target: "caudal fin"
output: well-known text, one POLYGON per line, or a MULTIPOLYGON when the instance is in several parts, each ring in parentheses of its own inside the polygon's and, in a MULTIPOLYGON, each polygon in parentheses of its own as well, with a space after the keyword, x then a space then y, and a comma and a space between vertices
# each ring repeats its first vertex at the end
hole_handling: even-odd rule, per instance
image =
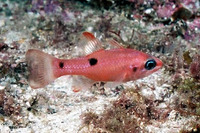
POLYGON ((26 59, 28 66, 29 72, 29 79, 28 79, 30 87, 35 89, 44 87, 45 86, 55 80, 56 78, 53 73, 53 67, 52 63, 55 58, 52 56, 41 51, 35 49, 31 49, 27 51, 26 55, 26 59))

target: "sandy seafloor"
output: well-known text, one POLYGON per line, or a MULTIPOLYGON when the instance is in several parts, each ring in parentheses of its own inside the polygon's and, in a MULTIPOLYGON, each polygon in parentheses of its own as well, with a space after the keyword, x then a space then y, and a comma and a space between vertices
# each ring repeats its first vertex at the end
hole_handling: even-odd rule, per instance
POLYGON ((8 0, 0 0, 0 93, 0 133, 63 133, 77 133, 100 132, 104 133, 139 132, 161 133, 194 132, 200 132, 200 87, 199 83, 200 79, 200 30, 199 7, 199 0, 181 1, 178 4, 170 1, 127 1, 122 2, 109 0, 103 1, 72 1, 46 0, 42 2, 41 0, 18 1, 8 0), (138 49, 153 55, 159 58, 163 61, 164 65, 159 71, 145 78, 135 81, 124 83, 119 87, 113 87, 114 85, 105 86, 103 91, 98 87, 94 87, 74 93, 71 88, 74 76, 63 76, 44 88, 38 89, 32 89, 27 82, 27 77, 28 73, 25 58, 26 51, 31 48, 39 49, 56 57, 69 59, 76 57, 78 52, 81 48, 78 44, 80 34, 85 31, 91 32, 104 43, 107 38, 114 38, 128 47, 138 49), (179 11, 177 5, 183 5, 183 9, 179 11), (90 113, 95 114, 94 118, 86 115, 90 113), (178 18, 173 14, 177 10, 178 18), (165 21, 174 21, 170 23, 165 21), (185 29, 183 24, 187 25, 185 29))

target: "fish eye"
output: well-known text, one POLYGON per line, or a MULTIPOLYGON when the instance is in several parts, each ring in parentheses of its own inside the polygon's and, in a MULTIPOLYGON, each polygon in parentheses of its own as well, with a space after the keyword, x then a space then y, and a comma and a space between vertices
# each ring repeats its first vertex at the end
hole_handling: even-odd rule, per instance
POLYGON ((145 65, 145 69, 150 70, 151 70, 156 67, 156 61, 153 59, 151 59, 147 61, 145 65))

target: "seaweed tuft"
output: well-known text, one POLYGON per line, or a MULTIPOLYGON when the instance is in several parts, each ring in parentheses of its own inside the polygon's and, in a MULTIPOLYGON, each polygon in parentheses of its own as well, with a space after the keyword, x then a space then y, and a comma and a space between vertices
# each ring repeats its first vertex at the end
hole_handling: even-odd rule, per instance
POLYGON ((115 133, 129 132, 133 132, 137 133, 138 132, 145 131, 145 126, 143 125, 151 123, 151 120, 156 120, 161 121, 165 120, 168 116, 168 113, 172 110, 168 109, 164 110, 161 108, 157 108, 157 105, 159 105, 159 102, 153 101, 143 97, 137 92, 133 90, 135 89, 129 88, 131 89, 124 90, 120 96, 117 100, 113 102, 111 107, 105 109, 103 113, 98 115, 96 113, 90 112, 85 113, 83 119, 83 125, 88 126, 88 129, 91 125, 93 128, 91 132, 96 130, 97 129, 101 129, 108 132, 115 133), (153 103, 156 102, 157 104, 153 103))

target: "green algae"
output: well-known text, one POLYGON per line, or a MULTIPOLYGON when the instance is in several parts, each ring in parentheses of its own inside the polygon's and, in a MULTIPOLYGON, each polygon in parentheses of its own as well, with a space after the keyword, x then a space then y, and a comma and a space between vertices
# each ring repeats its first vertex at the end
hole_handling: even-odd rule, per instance
POLYGON ((183 53, 183 56, 184 60, 188 65, 191 64, 192 60, 192 59, 189 54, 191 53, 188 51, 187 51, 183 53))
POLYGON ((178 86, 178 89, 185 92, 186 91, 199 91, 200 87, 200 84, 196 82, 198 81, 193 78, 187 78, 181 82, 178 86))

